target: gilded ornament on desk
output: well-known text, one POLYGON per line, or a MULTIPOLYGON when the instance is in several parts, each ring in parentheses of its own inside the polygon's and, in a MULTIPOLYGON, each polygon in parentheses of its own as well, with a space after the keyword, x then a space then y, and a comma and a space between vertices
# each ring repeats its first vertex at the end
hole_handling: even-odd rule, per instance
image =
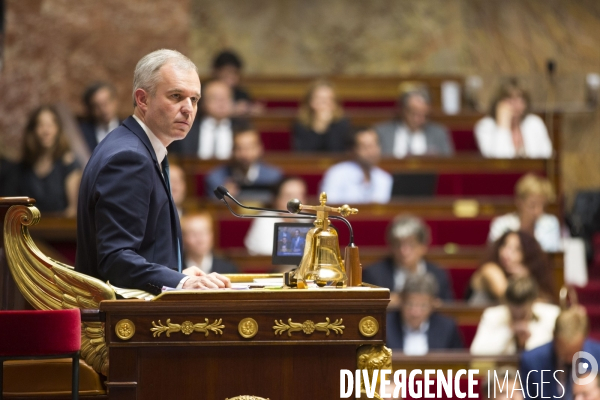
POLYGON ((237 396, 233 398, 229 399, 230 398, 224 400, 270 400, 267 398, 258 397, 256 396, 243 395, 241 396, 237 396))
POLYGON ((258 323, 252 318, 243 318, 238 325, 238 331, 242 337, 248 339, 253 337, 257 334, 258 330, 258 323))
POLYGON ((128 340, 135 335, 135 325, 131 320, 127 319, 119 320, 115 326, 115 332, 118 337, 123 340, 128 340))
POLYGON ((153 337, 160 337, 161 333, 166 333, 167 338, 172 333, 182 332, 186 335, 189 335, 194 332, 205 333, 207 337, 211 331, 217 335, 222 335, 222 330, 225 326, 221 324, 223 319, 216 320, 210 324, 208 318, 205 318, 205 323, 198 323, 194 324, 190 321, 184 321, 181 325, 172 323, 170 322, 170 318, 166 320, 167 325, 163 325, 159 319, 158 324, 152 321, 153 328, 149 328, 153 333, 153 337))
POLYGON ((373 337, 378 333, 379 329, 379 325, 377 319, 371 316, 367 316, 362 318, 359 323, 359 330, 362 335, 366 337, 373 337))
POLYGON ((302 323, 292 322, 291 318, 288 319, 287 324, 282 322, 282 320, 275 320, 275 326, 273 326, 275 335, 282 335, 286 330, 289 337, 293 332, 301 331, 308 335, 309 335, 316 331, 326 332, 326 336, 329 336, 331 330, 332 331, 337 334, 342 334, 345 327, 342 323, 344 319, 337 319, 332 324, 327 316, 325 322, 315 323, 310 320, 305 321, 302 323))
MULTIPOLYGON (((373 376, 374 370, 392 369, 392 350, 383 345, 378 345, 374 346, 370 345, 362 346, 357 350, 357 369, 362 370, 367 369, 369 376, 373 376)), ((366 390, 364 381, 361 380, 361 398, 366 398, 366 390)), ((375 399, 381 400, 382 398, 379 393, 375 392, 375 399)))

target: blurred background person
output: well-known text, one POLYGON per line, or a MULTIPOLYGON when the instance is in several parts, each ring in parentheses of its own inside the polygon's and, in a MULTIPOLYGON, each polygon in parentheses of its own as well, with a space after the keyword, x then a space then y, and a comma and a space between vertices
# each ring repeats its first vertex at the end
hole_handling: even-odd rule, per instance
POLYGON ((538 301, 538 292, 537 285, 531 277, 521 277, 511 281, 508 285, 504 299, 504 304, 487 308, 484 312, 479 323, 478 328, 470 349, 471 354, 478 355, 504 355, 515 354, 520 351, 532 349, 552 341, 555 322, 560 310, 558 306, 538 301))
POLYGON ((205 194, 212 198, 214 189, 221 185, 226 187, 233 196, 238 196, 242 199, 251 200, 266 203, 272 201, 273 188, 283 177, 281 170, 266 163, 261 160, 264 151, 260 134, 252 128, 247 128, 234 132, 232 157, 228 163, 209 172, 206 178, 205 194))
POLYGON ((333 86, 328 81, 316 81, 310 87, 300 106, 297 121, 292 125, 293 150, 307 152, 344 152, 347 148, 349 138, 351 134, 351 127, 350 120, 344 116, 343 110, 337 99, 333 86))
MULTIPOLYGON (((589 322, 585 307, 578 305, 574 305, 560 313, 557 319, 554 330, 553 341, 541 346, 523 353, 520 360, 520 371, 522 377, 527 377, 526 383, 528 392, 532 394, 544 392, 544 396, 557 398, 572 399, 574 394, 578 393, 580 389, 574 390, 572 377, 573 357, 578 351, 585 351, 597 360, 600 360, 600 342, 588 338, 589 332, 589 322), (547 372, 545 377, 541 374, 542 370, 556 371, 555 378, 560 382, 561 388, 554 379, 550 378, 547 372)), ((591 364, 584 365, 585 359, 575 363, 577 368, 581 367, 591 372, 591 364)), ((579 371, 575 371, 578 376, 582 375, 579 371)))
MULTIPOLYGON (((573 389, 573 400, 600 400, 600 379, 597 374, 587 383, 574 382, 573 389)), ((590 376, 590 373, 581 376, 584 380, 590 376)))
POLYGON ((432 350, 455 349, 463 349, 462 337, 454 320, 434 312, 437 296, 439 289, 437 280, 433 275, 426 273, 421 275, 412 275, 408 277, 401 294, 402 299, 399 311, 388 312, 387 319, 387 336, 386 345, 395 350, 401 350, 407 355, 423 355, 432 350))
POLYGON ((252 114, 253 115, 260 114, 264 108, 261 103, 254 102, 249 94, 240 84, 243 66, 243 62, 237 53, 231 50, 224 50, 215 56, 212 66, 213 77, 226 83, 233 90, 234 104, 234 109, 233 114, 240 116, 252 114))
POLYGON ((490 226, 489 241, 494 242, 507 231, 524 231, 534 236, 540 244, 543 250, 549 252, 556 252, 562 248, 561 241, 560 224, 556 216, 544 212, 546 205, 555 201, 555 196, 551 182, 547 179, 530 173, 521 177, 515 185, 515 202, 517 211, 494 218, 490 226))
POLYGON ((548 158, 552 156, 553 149, 546 126, 540 117, 531 113, 531 103, 529 94, 518 85, 516 81, 512 80, 500 87, 491 104, 489 115, 477 122, 474 129, 477 142, 480 151, 483 156, 489 158, 515 158, 519 157, 532 158, 548 158))
MULTIPOLYGON (((255 255, 272 255, 273 250, 274 232, 274 224, 282 222, 311 222, 306 220, 299 220, 292 218, 254 218, 244 240, 244 245, 249 253, 255 255)), ((274 189, 274 200, 271 208, 282 210, 287 210, 287 204, 289 200, 295 199, 299 199, 302 203, 306 203, 307 186, 304 180, 298 177, 284 177, 274 189)))
POLYGON ((246 120, 234 118, 234 103, 232 90, 227 84, 219 80, 213 80, 202 84, 201 109, 198 113, 187 136, 182 140, 176 141, 169 147, 169 151, 182 155, 193 156, 203 159, 210 159, 215 158, 225 160, 231 157, 233 141, 233 131, 248 125, 246 120))
POLYGON ((182 235, 184 254, 184 264, 183 268, 196 267, 207 273, 216 272, 221 274, 234 273, 238 272, 237 267, 226 259, 214 255, 213 250, 214 245, 213 222, 212 216, 208 212, 204 212, 182 217, 181 222, 182 235))
POLYGON ((540 299, 554 303, 556 297, 553 279, 553 272, 547 256, 543 251, 534 237, 523 231, 504 233, 493 245, 488 259, 472 276, 470 286, 469 302, 474 305, 489 305, 501 301, 504 297, 510 280, 522 277, 531 277, 538 286, 540 299))
POLYGON ((22 161, 15 170, 15 174, 8 189, 10 195, 27 196, 36 198, 36 207, 44 212, 60 213, 65 216, 72 217, 76 216, 77 200, 81 172, 73 154, 63 133, 61 120, 53 107, 49 106, 42 106, 35 110, 30 116, 25 129, 23 145, 22 161))
POLYGON ((184 205, 186 197, 187 192, 187 188, 185 172, 178 164, 171 163, 169 169, 171 192, 175 206, 176 206, 180 219, 184 212, 184 205))
POLYGON ((119 126, 121 122, 118 117, 118 104, 116 88, 112 84, 105 82, 97 82, 87 87, 84 92, 83 97, 83 102, 87 113, 86 118, 80 122, 80 128, 84 139, 89 149, 90 153, 94 151, 95 147, 113 130, 119 126))
POLYGON ((447 271, 425 260, 430 240, 430 233, 429 228, 420 218, 410 215, 398 215, 391 223, 388 228, 387 235, 388 246, 391 251, 391 256, 363 269, 363 281, 371 284, 389 289, 392 294, 392 303, 398 302, 398 294, 402 292, 411 276, 417 276, 429 274, 435 278, 437 291, 434 296, 444 301, 453 301, 453 296, 451 280, 447 271))
POLYGON ((404 92, 397 101, 398 118, 375 126, 384 156, 390 156, 396 158, 403 158, 407 156, 452 156, 454 152, 454 147, 447 129, 442 125, 429 121, 429 115, 431 111, 431 102, 429 92, 424 88, 414 88, 404 92))
POLYGON ((324 173, 321 190, 326 192, 330 203, 335 204, 347 203, 351 204, 372 203, 388 203, 391 198, 393 179, 389 173, 378 167, 381 159, 381 150, 377 134, 372 128, 362 129, 356 131, 352 139, 353 160, 342 162, 332 166, 324 173))

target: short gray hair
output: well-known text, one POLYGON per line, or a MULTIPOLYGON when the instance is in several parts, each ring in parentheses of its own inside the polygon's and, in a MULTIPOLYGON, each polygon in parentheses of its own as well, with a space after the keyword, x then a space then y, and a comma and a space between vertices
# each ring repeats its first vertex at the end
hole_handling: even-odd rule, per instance
POLYGON ((420 87, 418 88, 414 88, 405 92, 401 94, 399 98, 399 102, 404 109, 408 107, 408 103, 411 98, 416 96, 417 97, 421 97, 429 106, 431 103, 431 97, 428 90, 424 87, 420 87))
POLYGON ((398 240, 414 237, 422 244, 429 244, 430 236, 430 232, 428 227, 420 218, 410 215, 399 215, 392 221, 388 229, 387 235, 388 243, 391 244, 398 240))
POLYGON ((405 297, 411 294, 426 294, 434 298, 438 298, 439 285, 436 279, 433 275, 429 273, 423 274, 416 274, 410 275, 406 280, 402 292, 402 296, 405 297))
POLYGON ((168 63, 172 63, 176 67, 185 70, 193 70, 198 73, 196 65, 187 57, 175 50, 165 49, 161 49, 150 53, 141 58, 137 64, 134 73, 132 97, 134 107, 136 106, 135 93, 137 89, 143 89, 153 95, 156 93, 156 88, 158 81, 158 73, 161 67, 168 63))

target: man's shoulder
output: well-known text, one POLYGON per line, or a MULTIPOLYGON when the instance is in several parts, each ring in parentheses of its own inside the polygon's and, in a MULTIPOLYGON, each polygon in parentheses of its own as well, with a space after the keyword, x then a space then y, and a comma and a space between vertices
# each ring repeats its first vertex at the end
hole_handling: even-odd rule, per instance
POLYGON ((448 276, 448 272, 439 266, 435 264, 428 261, 425 261, 426 268, 427 272, 432 274, 436 276, 448 276))
POLYGON ((388 133, 391 131, 395 131, 399 125, 399 121, 397 120, 389 120, 387 121, 381 122, 375 125, 374 128, 378 133, 388 133))
POLYGON ((451 318, 435 312, 431 314, 429 322, 430 322, 430 329, 437 331, 441 330, 442 331, 450 331, 457 328, 456 322, 451 318))
POLYGON ((530 350, 524 351, 521 356, 521 362, 526 361, 539 360, 544 358, 548 359, 552 359, 553 347, 553 341, 548 343, 530 350))
POLYGON ((360 170, 360 168, 356 162, 352 161, 343 161, 338 163, 331 166, 326 172, 327 175, 345 173, 352 170, 360 170))
POLYGON ((448 133, 448 129, 445 126, 435 122, 430 121, 425 124, 425 125, 423 130, 426 135, 441 136, 442 136, 446 137, 448 133))

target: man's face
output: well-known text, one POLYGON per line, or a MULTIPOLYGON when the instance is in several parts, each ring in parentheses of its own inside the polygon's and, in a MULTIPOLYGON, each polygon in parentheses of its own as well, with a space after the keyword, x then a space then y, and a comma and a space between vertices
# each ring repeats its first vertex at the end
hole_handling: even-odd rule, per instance
POLYGON ((93 119, 97 124, 108 125, 111 121, 117 117, 117 101, 112 91, 106 87, 102 87, 96 91, 90 100, 90 109, 93 119))
POLYGON ((150 129, 162 142, 167 147, 172 141, 184 139, 190 129, 195 117, 200 96, 200 82, 197 73, 193 70, 185 70, 175 67, 171 64, 164 64, 159 71, 159 78, 154 96, 145 92, 145 103, 137 106, 145 109, 144 116, 146 124, 150 129))
POLYGON ((203 102, 204 111, 209 116, 219 120, 231 117, 234 110, 234 103, 231 88, 226 83, 219 81, 213 81, 205 87, 203 102))
POLYGON ((422 323, 428 321, 429 318, 433 310, 433 299, 430 295, 423 293, 415 293, 404 296, 401 307, 403 322, 412 329, 418 329, 422 323))
POLYGON ((198 216, 184 221, 182 225, 182 238, 185 252, 190 256, 195 257, 203 257, 211 252, 213 245, 213 234, 209 220, 205 217, 198 216))
POLYGON ((427 253, 427 246, 424 244, 419 242, 417 238, 412 236, 406 238, 393 240, 395 241, 391 244, 395 262, 400 265, 409 269, 414 269, 427 253))
POLYGON ((427 103, 422 97, 417 95, 409 96, 405 109, 403 111, 404 121, 410 131, 416 131, 421 130, 427 121, 428 116, 430 111, 430 107, 427 103))
POLYGON ((580 385, 575 383, 572 388, 573 400, 600 400, 600 389, 598 380, 598 376, 590 382, 584 385, 580 385))
POLYGON ((245 169, 247 169, 262 156, 263 149, 257 132, 253 131, 248 131, 237 134, 234 137, 233 152, 233 158, 236 164, 245 169))
POLYGON ((578 335, 577 337, 563 338, 559 336, 554 338, 554 347, 559 363, 566 365, 572 364, 572 359, 575 354, 576 353, 582 350, 585 340, 585 335, 578 335))
POLYGON ((287 210, 287 201, 294 199, 299 199, 302 203, 306 203, 306 186, 304 182, 296 179, 292 179, 287 181, 281 186, 280 191, 277 197, 276 197, 274 205, 276 209, 283 210, 287 210))
POLYGON ((356 137, 356 142, 354 148, 355 155, 357 160, 361 165, 369 167, 375 166, 380 162, 381 150, 376 132, 372 130, 368 130, 358 134, 356 137))

